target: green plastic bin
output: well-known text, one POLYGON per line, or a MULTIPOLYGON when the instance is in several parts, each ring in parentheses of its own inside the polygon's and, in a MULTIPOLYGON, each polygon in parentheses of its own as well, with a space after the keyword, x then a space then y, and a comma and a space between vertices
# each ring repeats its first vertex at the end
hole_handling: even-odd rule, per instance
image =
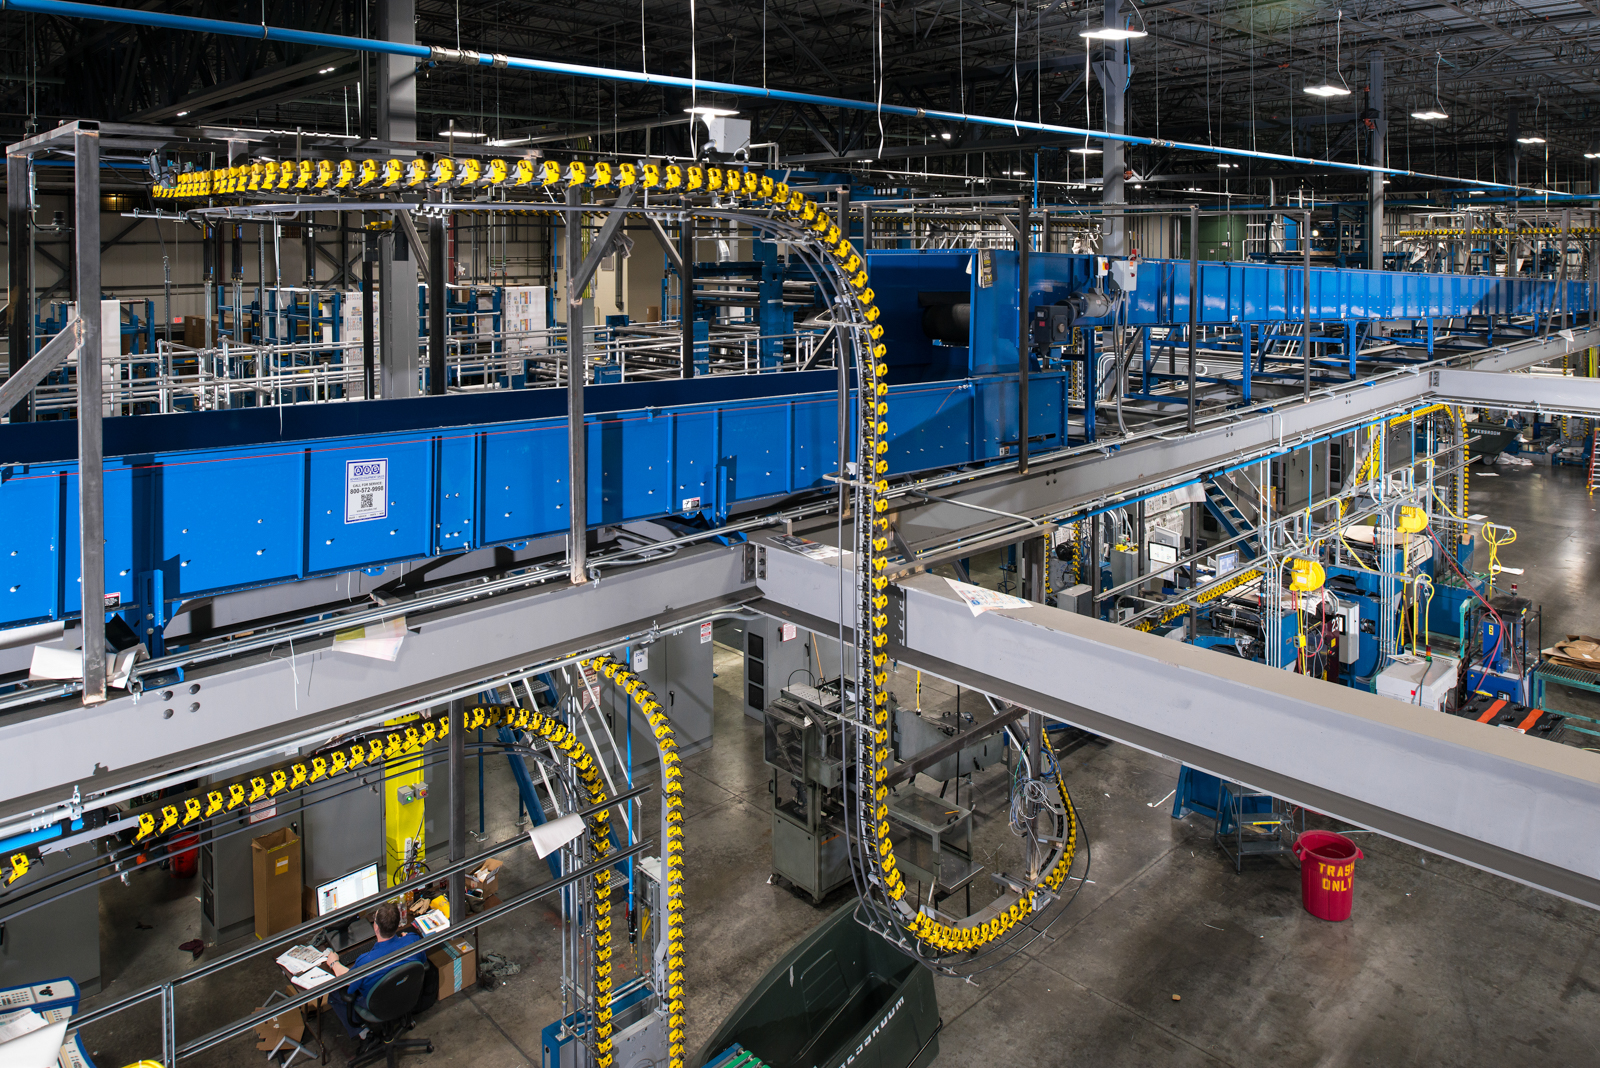
POLYGON ((705 1066, 737 1044, 772 1068, 921 1068, 934 1062, 938 1051, 937 1035, 942 1026, 931 972, 855 920, 856 901, 836 911, 820 927, 789 952, 740 1003, 692 1063, 705 1066))

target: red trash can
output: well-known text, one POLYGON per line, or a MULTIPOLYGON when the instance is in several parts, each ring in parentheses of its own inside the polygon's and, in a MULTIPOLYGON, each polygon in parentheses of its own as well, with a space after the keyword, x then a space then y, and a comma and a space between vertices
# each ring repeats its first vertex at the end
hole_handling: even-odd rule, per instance
POLYGON ((1321 831, 1309 831, 1300 835, 1292 849, 1302 865, 1302 892, 1304 908, 1313 915, 1323 920, 1338 922, 1349 918, 1352 907, 1354 862, 1364 855, 1350 839, 1336 833, 1321 831))
POLYGON ((199 834, 180 836, 173 840, 169 848, 170 866, 170 873, 173 878, 180 879, 192 878, 198 871, 198 852, 199 834))

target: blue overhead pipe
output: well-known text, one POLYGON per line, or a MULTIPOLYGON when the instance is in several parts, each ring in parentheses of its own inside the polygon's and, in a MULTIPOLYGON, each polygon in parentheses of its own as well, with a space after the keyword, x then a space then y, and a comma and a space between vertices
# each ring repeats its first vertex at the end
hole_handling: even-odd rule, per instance
POLYGON ((626 82, 863 111, 961 125, 1004 127, 1065 137, 1081 137, 1212 154, 1350 171, 1447 181, 1484 189, 1538 189, 1529 187, 1407 170, 1144 137, 1017 119, 1006 119, 722 82, 433 46, 400 43, 269 26, 59 0, 0 0, 0 9, 323 47, 344 50, 410 57, 420 60, 626 82))

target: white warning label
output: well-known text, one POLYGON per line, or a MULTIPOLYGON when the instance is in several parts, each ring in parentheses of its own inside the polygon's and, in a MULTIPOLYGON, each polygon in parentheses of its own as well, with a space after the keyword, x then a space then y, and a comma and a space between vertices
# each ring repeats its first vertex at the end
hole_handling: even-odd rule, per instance
POLYGON ((366 460, 347 461, 345 523, 351 523, 383 518, 387 516, 387 459, 370 459, 366 460))

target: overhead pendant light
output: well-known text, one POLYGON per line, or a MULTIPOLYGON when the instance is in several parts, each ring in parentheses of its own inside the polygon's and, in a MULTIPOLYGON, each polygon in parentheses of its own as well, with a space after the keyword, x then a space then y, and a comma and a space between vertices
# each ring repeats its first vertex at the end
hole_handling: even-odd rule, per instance
POLYGON ((1080 31, 1080 37, 1095 40, 1118 41, 1147 37, 1147 31, 1123 27, 1103 27, 1080 31))
POLYGON ((1600 150, 1595 152, 1588 152, 1584 153, 1584 158, 1593 160, 1596 159, 1600 159, 1600 150))
POLYGON ((1439 100, 1439 68, 1442 61, 1442 53, 1436 52, 1435 102, 1434 107, 1412 112, 1410 117, 1423 121, 1439 121, 1448 119, 1448 114, 1443 110, 1439 100))
POLYGON ((1070 152, 1084 156, 1102 154, 1102 149, 1085 146, 1082 147, 1072 148, 1070 152))
POLYGON ((740 113, 736 110, 711 106, 696 106, 683 109, 685 113, 709 118, 716 117, 735 117, 740 113))
POLYGON ((1542 144, 1546 143, 1545 139, 1536 135, 1517 137, 1518 144, 1542 144))
MULTIPOLYGON (((1135 29, 1126 24, 1122 26, 1105 25, 1080 31, 1080 37, 1089 40, 1111 41, 1113 42, 1148 37, 1148 28, 1135 29)), ((1145 26, 1142 14, 1135 5, 1133 9, 1138 16, 1141 26, 1145 26)))
POLYGON ((1325 78, 1321 84, 1306 86, 1303 91, 1308 94, 1322 98, 1351 96, 1351 90, 1345 82, 1340 71, 1342 36, 1342 10, 1337 12, 1336 29, 1336 52, 1335 73, 1338 78, 1338 85, 1325 78))

